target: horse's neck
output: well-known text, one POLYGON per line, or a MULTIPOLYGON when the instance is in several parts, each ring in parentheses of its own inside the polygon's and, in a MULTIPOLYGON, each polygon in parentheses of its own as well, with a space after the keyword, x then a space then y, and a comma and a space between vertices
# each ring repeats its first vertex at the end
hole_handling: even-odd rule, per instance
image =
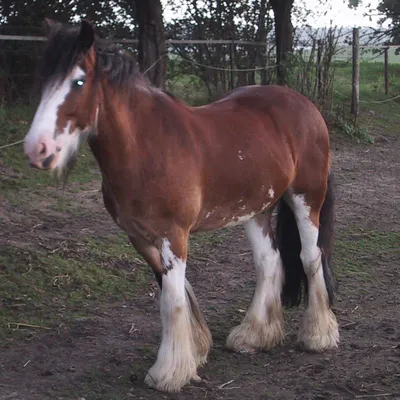
POLYGON ((136 135, 136 125, 133 116, 135 114, 137 106, 121 96, 115 91, 104 90, 101 97, 101 101, 98 114, 96 132, 90 143, 91 149, 95 157, 104 176, 114 175, 120 173, 123 168, 129 168, 134 159, 136 135))
POLYGON ((154 90, 147 85, 140 83, 129 96, 125 94, 119 94, 117 89, 104 85, 102 92, 97 123, 96 133, 89 144, 98 163, 104 178, 116 185, 127 186, 125 181, 135 179, 135 174, 140 172, 144 161, 143 154, 149 153, 143 149, 143 139, 138 136, 150 124, 155 120, 152 114, 154 107, 154 90))

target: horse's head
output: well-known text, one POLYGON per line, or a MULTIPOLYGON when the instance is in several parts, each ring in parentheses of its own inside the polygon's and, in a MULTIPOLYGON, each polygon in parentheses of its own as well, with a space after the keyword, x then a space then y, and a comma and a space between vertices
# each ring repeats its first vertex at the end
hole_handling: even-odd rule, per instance
POLYGON ((25 138, 25 153, 33 166, 42 169, 56 169, 62 172, 76 153, 82 137, 93 130, 95 126, 99 104, 94 86, 95 82, 95 53, 94 46, 95 36, 93 27, 88 22, 84 21, 79 26, 71 27, 48 21, 49 27, 49 34, 48 43, 38 71, 41 90, 41 100, 28 133, 25 138))

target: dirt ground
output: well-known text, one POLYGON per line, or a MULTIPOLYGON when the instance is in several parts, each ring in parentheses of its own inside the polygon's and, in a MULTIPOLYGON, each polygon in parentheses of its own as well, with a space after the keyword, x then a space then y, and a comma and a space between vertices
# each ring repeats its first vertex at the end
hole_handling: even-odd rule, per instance
MULTIPOLYGON (((336 139, 333 143, 333 161, 338 195, 337 218, 338 252, 336 259, 339 290, 335 311, 340 324, 341 341, 339 349, 321 354, 303 353, 295 344, 301 309, 285 311, 286 337, 283 345, 266 353, 251 355, 229 353, 223 346, 230 329, 240 322, 250 302, 254 287, 254 275, 250 250, 240 227, 218 232, 209 239, 196 241, 191 248, 188 274, 213 335, 214 344, 207 365, 199 370, 202 382, 186 386, 181 393, 170 395, 156 392, 145 387, 143 383, 146 371, 154 362, 160 340, 159 294, 152 279, 130 300, 94 307, 88 315, 56 329, 40 331, 25 339, 12 341, 0 350, 0 400, 89 399, 316 399, 400 398, 400 243, 387 245, 386 237, 399 238, 400 224, 400 136, 387 136, 378 140, 374 145, 350 145, 336 139)), ((56 247, 72 235, 85 229, 94 232, 118 232, 103 208, 96 182, 76 196, 82 204, 82 217, 73 218, 61 210, 45 214, 40 210, 47 198, 38 194, 30 214, 4 201, 0 202, 1 241, 20 248, 39 243, 56 247)))

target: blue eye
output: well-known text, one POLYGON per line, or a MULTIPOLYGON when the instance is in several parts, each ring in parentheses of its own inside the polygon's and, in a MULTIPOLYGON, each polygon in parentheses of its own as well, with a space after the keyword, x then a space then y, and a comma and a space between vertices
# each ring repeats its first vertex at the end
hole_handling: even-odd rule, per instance
POLYGON ((78 88, 83 86, 85 84, 85 80, 81 79, 78 79, 73 81, 73 85, 78 88))

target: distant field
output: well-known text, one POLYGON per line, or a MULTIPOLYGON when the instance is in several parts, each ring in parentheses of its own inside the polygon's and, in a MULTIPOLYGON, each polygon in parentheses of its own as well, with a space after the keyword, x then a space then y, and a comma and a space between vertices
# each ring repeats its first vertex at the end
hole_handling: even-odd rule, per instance
MULTIPOLYGON (((375 62, 384 62, 384 55, 382 49, 361 49, 360 54, 362 61, 375 62)), ((352 51, 351 47, 346 47, 341 49, 339 53, 336 55, 335 60, 338 61, 343 61, 350 60, 352 56, 352 51)), ((389 63, 396 63, 396 64, 400 63, 400 54, 396 54, 396 48, 389 48, 389 63)))
MULTIPOLYGON (((383 62, 375 62, 361 61, 360 66, 360 96, 362 108, 370 108, 373 103, 375 108, 386 113, 388 109, 394 106, 398 107, 398 101, 387 101, 400 93, 400 63, 390 62, 388 71, 389 81, 389 96, 385 96, 384 70, 384 66, 383 62)), ((340 62, 335 62, 333 66, 335 72, 334 79, 334 89, 337 91, 335 96, 337 102, 343 101, 345 96, 349 100, 351 96, 352 84, 351 86, 352 74, 352 63, 340 62)))
MULTIPOLYGON (((379 48, 373 49, 367 48, 369 49, 361 49, 360 54, 362 61, 371 62, 384 62, 384 57, 383 50, 379 48)), ((338 51, 333 60, 340 62, 345 61, 351 61, 352 57, 352 50, 351 46, 345 46, 338 49, 338 51)), ((396 54, 396 48, 389 48, 389 63, 400 64, 400 54, 396 54)), ((306 59, 310 53, 310 49, 303 49, 303 53, 306 59)))

